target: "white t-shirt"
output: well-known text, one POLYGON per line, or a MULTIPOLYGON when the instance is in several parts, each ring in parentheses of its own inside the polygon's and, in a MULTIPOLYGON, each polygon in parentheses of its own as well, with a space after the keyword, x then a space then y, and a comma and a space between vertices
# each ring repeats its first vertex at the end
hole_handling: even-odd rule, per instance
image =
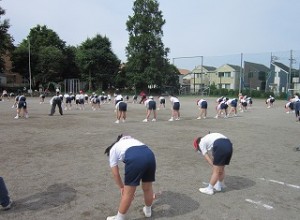
POLYGON ((171 97, 170 100, 173 104, 174 103, 179 102, 179 99, 175 97, 171 97))
POLYGON ((198 106, 202 107, 201 106, 201 104, 203 101, 207 101, 203 99, 200 99, 198 102, 198 106))
POLYGON ((123 100, 123 96, 119 94, 119 95, 116 96, 114 100, 115 100, 115 103, 119 101, 122 101, 123 100))
POLYGON ((146 145, 145 144, 135 139, 130 136, 124 136, 115 144, 113 146, 110 151, 109 161, 110 165, 110 167, 114 167, 117 166, 119 161, 124 161, 125 157, 125 151, 131 147, 138 146, 146 145))
POLYGON ((145 106, 148 107, 150 101, 153 101, 153 99, 147 99, 144 103, 145 106))
POLYGON ((202 138, 201 139, 199 145, 199 147, 203 155, 204 155, 213 148, 213 144, 215 141, 216 140, 222 138, 228 139, 227 137, 219 133, 212 133, 208 134, 202 138))

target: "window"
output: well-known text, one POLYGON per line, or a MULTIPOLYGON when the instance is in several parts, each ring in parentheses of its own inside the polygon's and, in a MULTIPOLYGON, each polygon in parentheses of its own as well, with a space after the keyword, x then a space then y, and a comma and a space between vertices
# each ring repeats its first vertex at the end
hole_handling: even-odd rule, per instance
POLYGON ((220 77, 230 78, 231 76, 231 72, 219 72, 218 75, 220 77))
POLYGON ((224 77, 230 78, 231 76, 231 72, 224 72, 224 77))

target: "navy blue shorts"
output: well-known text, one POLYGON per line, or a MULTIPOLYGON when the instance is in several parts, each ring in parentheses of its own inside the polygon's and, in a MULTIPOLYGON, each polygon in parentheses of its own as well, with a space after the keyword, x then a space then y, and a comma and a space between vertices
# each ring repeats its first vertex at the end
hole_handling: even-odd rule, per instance
POLYGON ((217 139, 213 144, 212 154, 214 159, 213 160, 213 165, 220 166, 229 165, 232 155, 233 151, 232 144, 230 140, 229 139, 221 138, 219 139, 217 139))
POLYGON ((26 101, 19 101, 18 104, 18 109, 23 109, 21 108, 26 109, 27 108, 27 104, 26 101))
POLYGON ((125 157, 124 161, 125 165, 125 176, 124 181, 125 185, 133 186, 137 186, 140 185, 140 181, 145 182, 155 182, 156 162, 155 157, 153 153, 150 148, 149 148, 145 145, 142 146, 140 146, 130 147, 125 153, 125 157))
POLYGON ((71 103, 72 102, 72 98, 71 97, 67 97, 66 99, 66 103, 71 103))
POLYGON ((247 106, 247 102, 242 102, 242 106, 246 107, 247 106))
POLYGON ((126 112, 127 110, 127 103, 123 102, 120 102, 119 105, 118 109, 119 107, 119 111, 123 111, 126 112))
POLYGON ((208 105, 206 101, 202 101, 201 104, 201 108, 203 109, 207 109, 208 105))
POLYGON ((231 101, 231 105, 230 103, 231 107, 237 107, 237 101, 233 100, 235 101, 231 101))
POLYGON ((149 101, 148 104, 148 109, 151 110, 156 110, 156 102, 154 101, 149 101))
POLYGON ((161 99, 160 102, 160 104, 165 104, 165 99, 161 99))
POLYGON ((177 112, 180 108, 180 103, 179 102, 175 102, 173 105, 173 110, 177 110, 177 112))
POLYGON ((228 105, 224 103, 223 102, 220 106, 220 109, 225 109, 225 111, 228 107, 228 105))

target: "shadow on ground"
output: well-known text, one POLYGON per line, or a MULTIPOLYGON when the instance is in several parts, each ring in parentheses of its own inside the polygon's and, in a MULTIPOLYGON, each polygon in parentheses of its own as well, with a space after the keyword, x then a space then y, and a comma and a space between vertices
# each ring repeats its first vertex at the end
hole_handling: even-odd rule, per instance
POLYGON ((254 181, 244 177, 234 176, 226 176, 225 179, 226 188, 226 192, 236 190, 240 190, 252 187, 253 186, 256 184, 254 181))
MULTIPOLYGON (((168 191, 164 191, 162 195, 156 200, 153 207, 152 214, 153 217, 147 219, 153 219, 162 217, 169 218, 180 216, 198 209, 200 205, 199 202, 196 201, 184 194, 168 191)), ((145 219, 146 218, 138 218, 137 220, 145 219)))
MULTIPOLYGON (((45 192, 38 193, 22 199, 16 200, 15 200, 12 208, 14 212, 20 212, 28 210, 40 210, 47 209, 63 205, 69 203, 75 199, 76 195, 76 190, 70 187, 66 184, 56 184, 49 186, 45 192)), ((8 212, 5 213, 9 213, 9 210, 8 212)))

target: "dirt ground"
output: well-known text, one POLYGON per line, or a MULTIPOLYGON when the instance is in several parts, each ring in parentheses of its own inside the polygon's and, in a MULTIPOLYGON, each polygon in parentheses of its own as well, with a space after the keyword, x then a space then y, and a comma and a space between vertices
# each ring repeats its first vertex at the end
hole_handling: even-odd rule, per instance
MULTIPOLYGON (((128 103, 128 118, 125 123, 115 124, 113 104, 103 104, 100 111, 92 111, 89 105, 84 111, 78 110, 65 111, 61 117, 56 110, 55 116, 48 116, 50 110, 49 97, 44 104, 39 104, 39 98, 28 98, 29 119, 14 119, 16 110, 11 108, 13 101, 0 101, 0 174, 5 180, 15 205, 11 210, 0 212, 0 220, 24 219, 37 220, 81 220, 94 219, 105 220, 107 216, 116 214, 119 201, 119 191, 113 180, 106 155, 104 155, 104 149, 113 142, 120 133, 129 134, 150 146, 156 155, 157 165, 156 181, 154 187, 156 192, 162 192, 154 202, 152 219, 196 220, 201 219, 247 219, 299 219, 300 207, 300 168, 299 133, 300 123, 295 121, 295 114, 286 114, 283 107, 286 102, 277 100, 274 108, 267 109, 264 100, 254 100, 253 107, 246 112, 240 113, 238 117, 215 119, 215 98, 208 98, 208 118, 204 120, 196 120, 198 112, 195 97, 179 97, 181 104, 181 121, 170 122, 170 105, 167 101, 167 109, 158 111, 158 122, 142 123, 145 116, 145 106, 138 104, 128 103), (230 138, 234 146, 234 152, 231 163, 226 169, 226 191, 212 196, 202 194, 197 190, 209 181, 211 170, 202 156, 194 152, 192 145, 194 138, 198 135, 206 135, 209 131, 222 133, 230 138)), ((145 219, 142 212, 143 203, 142 192, 139 187, 127 216, 131 220, 145 219)), ((123 164, 119 165, 123 171, 123 164)))

